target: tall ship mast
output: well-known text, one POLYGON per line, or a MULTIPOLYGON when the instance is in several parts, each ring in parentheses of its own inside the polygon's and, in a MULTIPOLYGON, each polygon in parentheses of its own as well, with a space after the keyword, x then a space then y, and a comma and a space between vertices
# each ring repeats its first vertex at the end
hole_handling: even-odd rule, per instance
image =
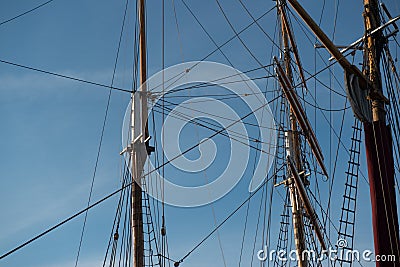
MULTIPOLYGON (((145 156, 140 154, 144 152, 134 148, 135 147, 134 140, 141 143, 143 145, 148 137, 147 121, 144 119, 143 114, 147 114, 147 104, 146 87, 145 83, 147 79, 146 49, 145 4, 145 0, 140 0, 138 3, 139 33, 139 63, 140 89, 139 93, 132 93, 132 109, 131 113, 132 131, 131 155, 132 181, 136 181, 132 186, 132 213, 131 225, 133 236, 132 234, 133 241, 132 242, 134 254, 133 265, 135 267, 143 267, 145 263, 144 260, 143 213, 142 206, 142 191, 141 186, 145 156)), ((136 145, 136 148, 140 147, 136 145)))

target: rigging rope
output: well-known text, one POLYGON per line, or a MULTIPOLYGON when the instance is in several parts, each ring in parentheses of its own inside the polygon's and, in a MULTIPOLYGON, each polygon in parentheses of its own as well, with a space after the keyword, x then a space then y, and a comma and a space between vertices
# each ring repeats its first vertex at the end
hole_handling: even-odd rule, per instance
POLYGON ((182 41, 181 35, 179 27, 177 14, 176 9, 175 1, 173 0, 172 1, 172 5, 174 16, 176 27, 179 43, 180 51, 182 59, 182 64, 185 60, 184 57, 182 41))
MULTIPOLYGON (((128 0, 126 0, 125 8, 123 18, 117 49, 114 65, 112 77, 106 105, 106 108, 103 121, 102 126, 99 143, 94 168, 92 178, 87 205, 89 207, 93 191, 94 184, 97 172, 101 149, 103 141, 104 133, 108 115, 111 98, 112 92, 112 88, 114 84, 115 77, 119 56, 122 39, 124 28, 126 17, 128 4, 128 0)), ((77 267, 81 250, 82 243, 86 225, 87 221, 88 211, 86 211, 84 216, 84 220, 81 233, 80 238, 77 254, 75 262, 75 267, 77 267)))
POLYGON ((0 59, 0 63, 2 63, 10 65, 17 67, 26 69, 54 76, 71 80, 88 84, 97 86, 107 88, 114 90, 130 93, 133 93, 134 91, 121 88, 107 85, 92 81, 86 80, 79 78, 66 75, 41 69, 33 67, 12 62, 0 59))
POLYGON ((46 5, 51 3, 52 2, 56 0, 50 0, 48 1, 43 3, 31 9, 20 14, 13 17, 2 22, 0 22, 0 26, 10 22, 21 17, 30 13, 46 5))
POLYGON ((208 37, 213 43, 217 48, 218 52, 219 50, 220 52, 231 66, 233 66, 232 62, 229 59, 226 55, 221 48, 223 47, 221 46, 219 46, 214 39, 208 32, 203 25, 199 20, 192 10, 190 8, 186 3, 184 0, 182 0, 182 2, 189 12, 193 17, 195 20, 206 34, 208 37))
MULTIPOLYGON (((165 156, 163 152, 162 157, 162 163, 161 176, 163 177, 161 182, 162 186, 161 196, 162 194, 161 209, 162 213, 161 218, 161 240, 162 238, 161 247, 161 252, 163 256, 168 255, 167 235, 165 217, 165 160, 165 156)), ((162 104, 161 102, 162 110, 162 121, 165 122, 165 101, 164 97, 165 89, 165 77, 164 73, 165 65, 165 0, 161 0, 162 18, 161 25, 162 23, 162 36, 161 40, 162 54, 162 94, 161 98, 162 104)), ((165 134, 163 130, 161 140, 164 145, 165 142, 165 134)), ((166 266, 166 258, 164 257, 162 259, 163 264, 161 265, 166 266)))

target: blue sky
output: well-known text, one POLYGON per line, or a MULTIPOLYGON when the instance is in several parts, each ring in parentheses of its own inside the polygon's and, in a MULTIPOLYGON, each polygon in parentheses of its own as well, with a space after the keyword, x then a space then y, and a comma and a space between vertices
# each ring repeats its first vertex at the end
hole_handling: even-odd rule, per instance
MULTIPOLYGON (((0 255, 86 206, 108 95, 107 89, 0 64, 0 121, 1 125, 0 154, 0 255)), ((0 59, 106 84, 110 85, 124 9, 125 1, 96 0, 56 0, 32 13, 0 26, 0 59)), ((246 198, 250 170, 237 187, 225 197, 212 205, 190 209, 167 207, 166 214, 171 258, 179 259, 215 227, 211 207, 213 206, 217 222, 221 221, 246 198)), ((0 266, 45 266, 73 266, 76 255, 83 219, 79 217, 41 239, 0 261, 0 266)), ((171 1, 165 2, 165 67, 186 61, 200 60, 216 48, 179 0, 174 0, 180 33, 178 36, 171 1)), ((113 91, 92 199, 96 200, 117 189, 120 183, 122 120, 130 97, 128 93, 113 91)), ((79 266, 93 266, 102 261, 112 224, 117 198, 112 198, 90 211, 79 266)), ((342 45, 350 43, 363 35, 362 15, 362 1, 340 1, 335 34, 335 43, 342 45)), ((213 0, 198 1, 188 0, 187 3, 216 42, 220 44, 234 35, 213 0)), ((148 46, 149 76, 162 69, 161 52, 161 1, 148 0, 148 46)), ((130 89, 132 81, 131 69, 133 52, 134 15, 134 0, 130 2, 115 83, 118 87, 130 89)), ((237 264, 246 212, 245 207, 219 230, 227 266, 237 264)), ((368 186, 362 178, 360 178, 359 209, 356 243, 362 249, 372 249, 372 230, 370 222, 368 186)), ((182 266, 222 266, 221 254, 217 239, 213 236, 187 259, 182 266)), ((259 29, 254 26, 240 36, 263 64, 269 64, 271 52, 274 56, 277 51, 259 29)), ((331 156, 336 152, 337 141, 329 132, 327 124, 319 110, 315 118, 313 109, 309 109, 311 121, 325 153, 328 170, 332 171, 331 156)), ((236 38, 222 49, 234 66, 242 72, 259 67, 236 38)), ((319 56, 314 66, 315 50, 291 15, 304 68, 311 72, 324 66, 319 56)), ((251 201, 244 253, 243 266, 249 266, 254 235, 261 236, 255 231, 261 192, 251 201)), ((3 0, 0 4, 0 22, 23 12, 43 2, 41 1, 3 0)), ((251 23, 251 19, 237 1, 219 1, 238 31, 251 23)), ((339 219, 343 181, 347 157, 341 157, 338 165, 331 216, 336 225, 339 219)), ((321 107, 343 108, 344 98, 334 96, 329 102, 329 91, 311 81, 308 85, 321 107)), ((327 1, 321 25, 329 36, 333 37, 335 1, 327 1)), ((257 18, 273 6, 273 1, 245 1, 252 15, 257 18)), ((258 21, 268 33, 273 36, 277 13, 273 12, 258 21)), ((317 21, 322 9, 322 2, 301 1, 317 21)), ((340 86, 325 72, 317 77, 341 92, 340 86)), ((340 126, 341 113, 325 114, 337 130, 340 126)), ((275 194, 272 213, 279 215, 282 209, 282 199, 275 194)), ((385 1, 393 15, 399 15, 400 9, 397 0, 385 1)), ((220 53, 215 53, 206 60, 228 63, 220 53)), ((271 239, 275 239, 279 220, 277 216, 273 220, 271 239)), ((344 129, 349 129, 352 122, 350 111, 348 109, 344 129)), ((343 79, 342 70, 337 66, 333 70, 340 83, 343 79)), ((262 88, 267 87, 264 79, 256 82, 262 88)), ((325 51, 319 50, 323 59, 330 58, 325 51)), ((249 76, 256 77, 266 74, 259 71, 249 76)), ((222 151, 228 150, 221 137, 222 151)), ((183 144, 189 145, 191 140, 184 137, 183 144)), ((219 170, 208 170, 210 176, 219 170)), ((349 130, 344 130, 344 136, 349 137, 349 130)), ((174 169, 166 169, 173 177, 174 169)), ((204 131, 199 134, 206 136, 210 132, 204 131)), ((257 240, 257 248, 262 244, 257 240)), ((192 129, 186 128, 189 135, 192 129)), ((348 144, 349 138, 343 141, 348 144)))

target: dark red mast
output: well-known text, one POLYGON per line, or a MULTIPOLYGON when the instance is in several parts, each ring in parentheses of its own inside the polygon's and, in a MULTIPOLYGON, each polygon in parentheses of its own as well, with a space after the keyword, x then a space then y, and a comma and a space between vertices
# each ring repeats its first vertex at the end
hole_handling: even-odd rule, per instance
MULTIPOLYGON (((365 140, 370 188, 370 195, 372 207, 372 220, 374 235, 375 254, 379 257, 390 255, 395 255, 395 262, 390 261, 377 261, 375 266, 400 266, 399 240, 398 217, 395 190, 394 173, 394 164, 392 146, 392 139, 390 126, 386 124, 386 116, 384 99, 381 97, 383 93, 380 69, 380 60, 385 40, 381 31, 366 38, 365 52, 364 55, 366 63, 364 74, 370 80, 373 90, 371 96, 375 96, 372 101, 372 122, 364 122, 365 140)), ((367 34, 381 25, 378 3, 377 0, 364 0, 364 11, 363 15, 367 34)))

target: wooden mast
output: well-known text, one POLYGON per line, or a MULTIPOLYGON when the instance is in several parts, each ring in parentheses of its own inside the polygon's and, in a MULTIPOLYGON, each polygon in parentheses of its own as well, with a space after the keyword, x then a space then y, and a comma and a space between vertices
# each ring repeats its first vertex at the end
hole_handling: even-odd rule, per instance
MULTIPOLYGON (((140 74, 141 98, 142 114, 143 118, 147 112, 147 87, 145 83, 147 79, 147 66, 146 33, 146 29, 145 22, 146 24, 145 7, 145 0, 138 0, 139 7, 138 8, 138 14, 140 31, 139 40, 139 49, 140 59, 139 57, 140 63, 139 61, 140 70, 139 68, 140 74)), ((147 121, 142 119, 142 128, 145 135, 145 140, 148 136, 147 121)))
MULTIPOLYGON (((366 45, 365 54, 367 58, 367 67, 365 68, 364 75, 369 78, 373 87, 377 90, 382 93, 382 87, 381 76, 379 66, 380 55, 382 51, 384 39, 383 38, 382 32, 379 32, 366 38, 366 45)), ((378 3, 376 0, 363 0, 364 4, 365 12, 363 13, 366 31, 369 32, 380 26, 380 21, 378 3)), ((373 121, 381 121, 386 122, 385 114, 386 115, 383 101, 378 99, 372 101, 372 105, 373 121)))
POLYGON ((135 141, 139 142, 143 146, 148 138, 147 120, 145 119, 147 116, 147 92, 145 83, 147 79, 146 48, 145 7, 145 0, 138 0, 138 9, 139 31, 139 59, 140 91, 132 94, 132 112, 131 116, 132 126, 132 165, 132 179, 135 181, 132 185, 132 216, 131 225, 132 229, 133 263, 133 267, 143 267, 145 263, 144 260, 144 245, 143 222, 142 199, 142 190, 140 185, 142 177, 143 161, 143 155, 140 155, 141 151, 135 143, 135 141), (140 140, 133 140, 139 137, 140 140))
MULTIPOLYGON (((289 179, 288 184, 292 209, 292 214, 293 228, 296 251, 298 256, 297 259, 299 267, 307 267, 307 259, 303 258, 303 253, 306 249, 305 244, 305 239, 303 219, 303 209, 301 200, 299 197, 296 186, 293 179, 289 179)), ((303 167, 301 162, 300 147, 297 120, 293 112, 292 106, 290 106, 290 126, 291 130, 285 133, 286 145, 288 152, 288 156, 293 157, 294 162, 297 170, 302 171, 303 167)), ((287 20, 286 20, 284 7, 285 1, 278 1, 279 9, 281 20, 281 26, 283 49, 284 69, 287 77, 290 83, 293 83, 292 69, 290 64, 291 60, 289 41, 287 20)))
MULTIPOLYGON (((395 255, 395 262, 383 262, 377 261, 375 266, 400 266, 399 236, 397 206, 395 193, 394 170, 391 129, 386 123, 386 119, 385 104, 382 98, 372 98, 372 122, 364 122, 365 140, 370 188, 370 195, 372 207, 372 222, 374 233, 374 239, 375 255, 395 255)), ((385 40, 381 30, 376 33, 369 35, 365 40, 366 43, 364 55, 366 62, 364 74, 369 80, 372 86, 374 95, 383 95, 382 83, 380 69, 380 61, 385 40)), ((378 1, 374 0, 363 0, 364 4, 364 18, 366 33, 367 34, 381 26, 378 1)))

